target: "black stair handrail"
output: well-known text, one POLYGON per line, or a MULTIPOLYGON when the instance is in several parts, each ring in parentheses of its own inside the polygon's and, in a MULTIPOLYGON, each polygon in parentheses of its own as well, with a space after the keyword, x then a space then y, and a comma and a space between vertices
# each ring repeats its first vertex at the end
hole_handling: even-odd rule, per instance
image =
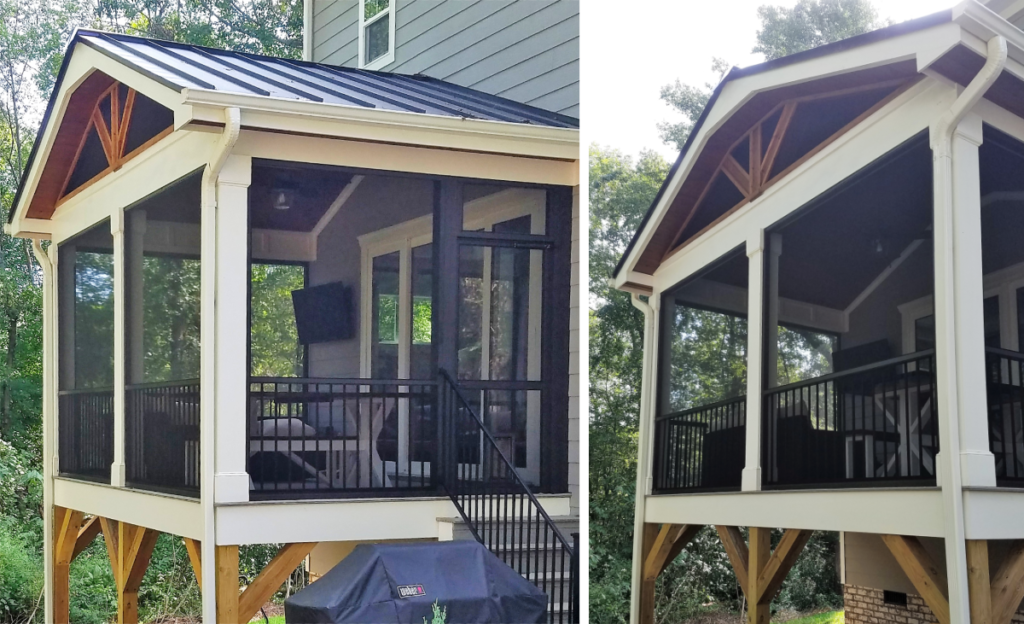
POLYGON ((439 482, 447 493, 475 538, 511 567, 549 594, 549 617, 551 622, 579 623, 579 581, 578 544, 569 541, 543 507, 460 390, 455 381, 446 370, 440 368, 438 385, 439 427, 441 455, 439 482), (552 554, 551 576, 546 560, 543 573, 538 569, 542 564, 530 560, 530 538, 539 539, 543 527, 545 538, 549 532, 561 550, 561 566, 564 574, 565 564, 569 563, 569 594, 559 596, 558 604, 565 607, 565 611, 557 611, 554 592, 547 592, 546 587, 556 588, 558 582, 554 575, 556 555, 552 554), (469 416, 473 439, 484 441, 479 457, 480 471, 471 471, 483 487, 460 490, 459 466, 460 438, 455 417, 461 412, 469 416), (517 526, 515 502, 516 496, 525 498, 534 509, 524 515, 524 505, 520 504, 517 526), (487 523, 498 519, 494 512, 505 513, 502 526, 488 530, 487 523), (497 458, 498 466, 487 466, 486 457, 497 458), (534 520, 533 511, 539 521, 536 532, 531 536, 534 520), (526 542, 515 542, 516 529, 521 540, 525 528, 526 542), (510 500, 512 512, 511 527, 508 516, 510 500), (487 489, 488 481, 493 482, 493 487, 487 489), (448 404, 451 398, 456 404, 448 404), (496 473, 501 476, 489 478, 496 473))

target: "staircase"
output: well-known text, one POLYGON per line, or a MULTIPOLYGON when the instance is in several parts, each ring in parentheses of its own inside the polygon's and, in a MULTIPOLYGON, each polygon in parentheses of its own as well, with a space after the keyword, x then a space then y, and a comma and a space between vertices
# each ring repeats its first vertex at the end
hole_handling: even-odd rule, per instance
MULTIPOLYGON (((539 544, 535 541, 524 548, 525 536, 503 534, 498 523, 485 522, 483 529, 485 535, 494 537, 495 543, 491 550, 506 550, 510 553, 530 553, 532 568, 544 570, 545 591, 554 599, 549 601, 548 622, 569 622, 571 610, 571 560, 561 561, 559 550, 551 544, 539 544)), ((439 518, 439 523, 451 525, 442 528, 440 532, 454 540, 473 540, 477 539, 465 521, 460 518, 439 518)), ((574 535, 579 533, 579 516, 552 516, 551 519, 564 535, 574 535)), ((522 574, 529 580, 534 580, 526 573, 522 574)))
POLYGON ((459 519, 452 520, 451 535, 454 539, 476 539, 503 561, 548 595, 548 622, 552 624, 579 624, 579 566, 577 536, 578 518, 559 518, 558 522, 548 514, 515 469, 446 371, 440 370, 438 383, 439 433, 438 482, 449 495, 460 515, 459 519), (571 530, 569 534, 562 530, 563 525, 571 530))

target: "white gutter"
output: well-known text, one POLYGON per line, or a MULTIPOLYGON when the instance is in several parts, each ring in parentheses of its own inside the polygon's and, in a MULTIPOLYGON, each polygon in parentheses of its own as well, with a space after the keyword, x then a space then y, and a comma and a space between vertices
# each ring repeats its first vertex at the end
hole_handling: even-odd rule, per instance
MULTIPOLYGON (((949 409, 939 421, 942 446, 941 455, 945 458, 941 465, 940 480, 945 511, 946 531, 945 548, 947 565, 950 623, 970 622, 969 595, 963 505, 963 490, 960 459, 959 415, 954 416, 952 410, 957 405, 956 364, 955 339, 947 344, 943 358, 949 365, 939 368, 940 373, 945 369, 945 375, 936 381, 946 390, 949 409)), ((935 215, 943 220, 942 229, 949 234, 953 232, 953 173, 952 150, 953 134, 965 115, 979 102, 1001 73, 1007 61, 1007 42, 1002 36, 993 36, 987 43, 987 58, 984 66, 958 97, 948 111, 933 125, 931 135, 934 169, 935 215)), ((956 322, 951 305, 955 294, 952 240, 947 240, 945 253, 936 255, 943 258, 943 264, 937 274, 954 286, 953 297, 944 297, 941 305, 946 307, 943 316, 954 319, 954 327, 944 332, 948 336, 956 336, 956 322)))
POLYGON ((216 604, 215 495, 215 394, 216 390, 214 317, 216 309, 216 271, 217 183, 221 171, 239 137, 241 126, 241 115, 238 108, 228 108, 223 111, 224 128, 203 175, 202 183, 201 242, 201 362, 201 493, 200 500, 204 518, 204 530, 201 551, 203 621, 217 622, 216 604))
POLYGON ((631 304, 644 314, 644 332, 641 389, 641 396, 639 410, 638 453, 637 472, 635 492, 635 506, 630 603, 630 624, 636 624, 641 621, 639 612, 643 581, 643 536, 645 524, 645 499, 649 491, 651 468, 650 454, 652 435, 651 428, 654 420, 652 404, 657 343, 656 336, 657 331, 656 304, 652 306, 653 296, 644 303, 636 293, 631 295, 631 304))
POLYGON ((54 537, 53 506, 54 502, 53 479, 55 470, 56 452, 54 441, 55 424, 54 393, 56 371, 54 367, 54 333, 56 329, 54 321, 54 275, 53 266, 48 255, 43 249, 39 239, 32 239, 33 253, 42 270, 43 276, 43 369, 42 403, 43 419, 43 459, 44 493, 43 511, 44 525, 44 621, 53 622, 53 559, 54 537))

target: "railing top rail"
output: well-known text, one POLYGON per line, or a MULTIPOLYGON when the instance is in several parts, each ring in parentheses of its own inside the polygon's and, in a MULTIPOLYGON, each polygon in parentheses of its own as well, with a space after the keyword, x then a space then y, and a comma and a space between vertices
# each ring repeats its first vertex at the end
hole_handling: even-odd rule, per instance
POLYGON ((527 484, 523 480, 514 466, 508 459, 480 418, 463 395, 457 384, 446 370, 440 368, 439 373, 447 382, 464 408, 473 418, 486 438, 499 455, 517 484, 536 507, 539 513, 547 522, 553 533, 565 549, 572 553, 573 549, 570 543, 541 504, 527 484))
POLYGON ((719 401, 714 403, 706 404, 659 416, 655 419, 659 421, 666 419, 689 416, 704 411, 724 407, 743 402, 747 399, 745 395, 719 401))
POLYGON ((935 349, 929 349, 870 364, 805 380, 771 388, 764 391, 764 395, 776 394, 780 392, 793 390, 809 386, 836 380, 904 363, 912 362, 935 355, 935 349))
POLYGON ((986 353, 1017 360, 1024 361, 1024 353, 1016 351, 995 347, 986 347, 986 353))
POLYGON ((114 389, 113 387, 103 387, 99 388, 85 388, 81 389, 59 390, 58 392, 58 396, 87 394, 113 393, 114 389))
POLYGON ((360 378, 280 377, 250 377, 250 385, 261 384, 294 385, 383 385, 410 386, 437 386, 437 380, 431 379, 394 379, 360 378))
POLYGON ((190 379, 173 380, 158 382, 150 382, 138 384, 132 384, 126 385, 126 390, 134 390, 149 389, 166 388, 182 386, 196 385, 200 384, 200 378, 188 378, 190 379))

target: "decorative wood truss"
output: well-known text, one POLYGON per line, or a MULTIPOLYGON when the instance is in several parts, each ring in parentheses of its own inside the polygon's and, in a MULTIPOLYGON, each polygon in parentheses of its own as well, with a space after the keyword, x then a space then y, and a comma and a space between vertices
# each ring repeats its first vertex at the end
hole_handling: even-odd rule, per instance
POLYGON ((711 175, 707 177, 703 190, 672 237, 673 242, 661 258, 665 259, 743 206, 760 196, 764 191, 912 86, 917 80, 896 79, 887 81, 791 98, 782 100, 761 117, 727 149, 711 175), (823 137, 810 133, 798 137, 795 126, 808 121, 799 117, 803 106, 825 100, 837 100, 868 95, 876 93, 877 97, 858 101, 863 106, 845 111, 846 117, 839 117, 845 123, 837 130, 823 137), (716 197, 716 181, 723 175, 738 192, 741 199, 734 203, 723 203, 723 197, 716 197), (710 222, 693 231, 694 217, 703 210, 710 210, 718 213, 710 222), (779 154, 785 144, 799 156, 791 153, 788 162, 779 162, 779 154))
MULTIPOLYGON (((54 507, 54 606, 53 621, 57 624, 68 624, 70 611, 70 563, 102 532, 116 585, 118 600, 118 624, 133 624, 138 622, 138 593, 159 535, 158 531, 97 516, 88 517, 81 512, 60 507, 54 507)), ((218 623, 229 624, 248 622, 281 586, 312 550, 316 543, 285 544, 250 585, 239 592, 238 546, 216 546, 217 598, 218 623)), ((201 542, 185 537, 184 543, 198 583, 201 588, 201 542)))
POLYGON ((129 148, 127 140, 136 110, 136 101, 141 98, 136 91, 117 82, 113 83, 97 97, 91 108, 85 130, 81 135, 76 152, 62 184, 57 205, 69 199, 108 173, 119 170, 127 161, 172 131, 170 125, 149 137, 140 145, 129 148), (86 145, 94 133, 98 138, 105 162, 103 167, 94 163, 82 163, 83 158, 96 158, 96 155, 86 153, 86 145), (69 189, 74 177, 80 166, 90 167, 98 172, 69 189))
MULTIPOLYGON (((787 529, 773 553, 770 547, 771 529, 753 527, 749 529, 750 542, 749 548, 737 526, 717 526, 716 528, 748 604, 747 620, 749 624, 769 624, 771 602, 778 593, 784 580, 794 565, 813 532, 809 530, 787 529)), ((643 541, 642 575, 639 616, 641 624, 649 624, 654 621, 654 584, 656 579, 695 536, 702 527, 698 525, 646 524, 643 541)))

